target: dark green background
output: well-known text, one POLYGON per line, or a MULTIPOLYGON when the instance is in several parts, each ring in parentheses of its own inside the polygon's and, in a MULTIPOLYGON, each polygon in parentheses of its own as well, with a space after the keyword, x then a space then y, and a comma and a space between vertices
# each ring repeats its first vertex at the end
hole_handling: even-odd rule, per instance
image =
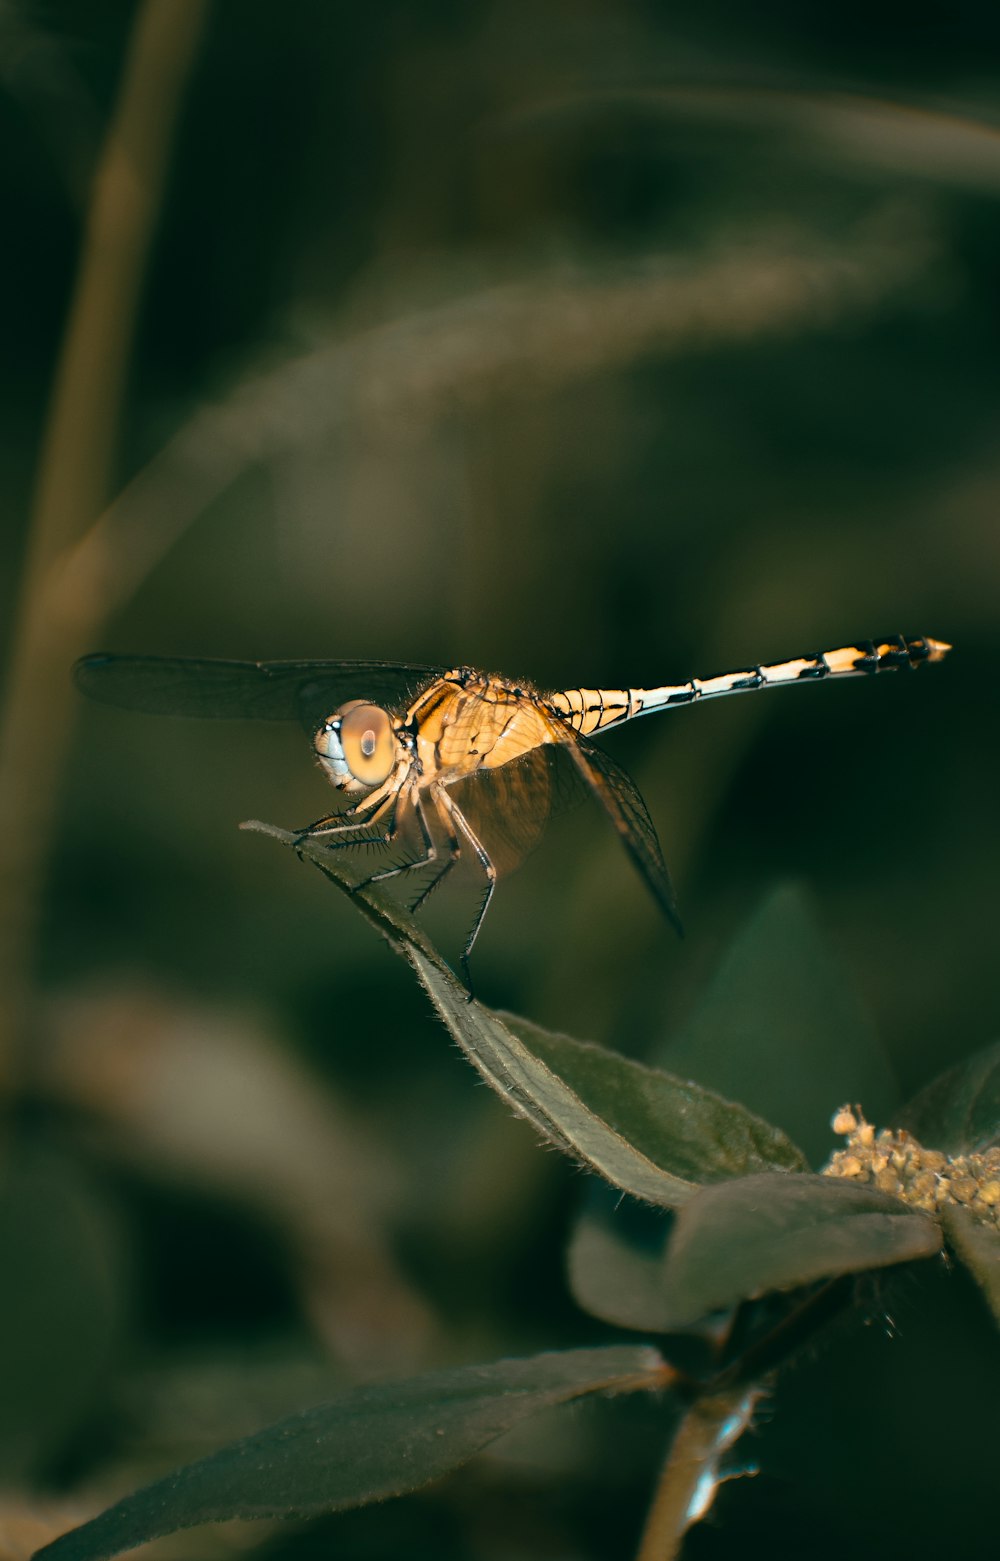
MULTIPOLYGON (((497 895, 473 965, 481 997, 646 1058, 685 1020, 729 939, 776 880, 800 878, 893 1056, 904 1095, 994 1035, 1000 440, 1000 152, 996 7, 896 8, 578 3, 357 4, 218 0, 187 97, 138 332, 121 440, 120 481, 137 473, 200 409, 264 385, 276 436, 249 436, 237 478, 207 504, 173 471, 192 523, 107 629, 104 648, 147 653, 378 658, 479 665, 548 686, 666 682, 902 630, 955 643, 942 668, 684 710, 608 739, 640 784, 675 872, 688 937, 677 943, 595 809, 573 812, 497 895), (651 296, 678 310, 672 331, 641 326, 651 296), (282 368, 320 353, 305 389, 282 368)), ((236 832, 249 815, 298 826, 326 810, 327 793, 299 731, 174 723, 80 708, 38 956, 43 1037, 62 1037, 19 1126, 41 1154, 22 1204, 60 1234, 36 1284, 65 1275, 68 1338, 84 1315, 71 1393, 20 1391, 14 1470, 41 1489, 86 1484, 98 1499, 352 1379, 611 1338, 567 1299, 559 1258, 582 1182, 474 1085, 405 969, 331 888, 268 841, 236 832), (317 1157, 316 1203, 360 1205, 425 1331, 369 1300, 363 1329, 337 1312, 371 1254, 331 1240, 309 1288, 282 1203, 252 1176, 276 1078, 288 1082, 290 1138, 329 1094, 361 1133, 342 1184, 317 1157), (243 1133, 244 1169, 218 1177, 188 1122, 197 1100, 205 1142, 243 1133), (274 1073, 251 1104, 240 1093, 259 1036, 274 1073)), ((872 1553, 891 1538, 917 1557, 979 1542, 997 1364, 984 1309, 959 1275, 909 1278, 882 1301, 897 1323, 846 1331, 780 1387, 752 1449, 758 1480, 728 1487, 690 1554, 784 1553, 872 1553)), ((90 169, 115 93, 132 6, 12 4, 0 18, 3 350, 0 356, 0 596, 10 620, 48 391, 67 311, 90 169)), ((621 1556, 633 1543, 666 1430, 656 1406, 629 1403, 568 1410, 536 1440, 424 1497, 267 1542, 266 1556, 621 1556)), ((43 1354, 52 1321, 29 1305, 19 1316, 43 1354)))

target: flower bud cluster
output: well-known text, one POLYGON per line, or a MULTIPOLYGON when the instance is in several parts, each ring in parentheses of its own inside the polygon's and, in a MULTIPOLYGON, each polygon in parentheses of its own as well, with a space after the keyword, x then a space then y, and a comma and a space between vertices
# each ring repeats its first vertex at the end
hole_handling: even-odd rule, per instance
POLYGON ((834 1152, 823 1174, 848 1178, 890 1194, 931 1215, 949 1205, 963 1207, 979 1219, 1000 1229, 1000 1147, 951 1157, 939 1151, 926 1149, 905 1130, 877 1130, 865 1120, 859 1108, 843 1107, 835 1115, 831 1124, 834 1132, 847 1136, 846 1148, 834 1152))

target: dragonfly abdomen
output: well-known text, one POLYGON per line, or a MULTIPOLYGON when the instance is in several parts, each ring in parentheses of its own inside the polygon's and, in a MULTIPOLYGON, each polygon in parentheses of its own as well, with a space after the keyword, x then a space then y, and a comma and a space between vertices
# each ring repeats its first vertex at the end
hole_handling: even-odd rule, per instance
POLYGON ((545 702, 559 717, 575 731, 584 735, 618 724, 642 713, 643 691, 627 689, 598 689, 578 688, 556 692, 547 696, 545 702))
POLYGON ((562 691, 548 696, 547 703, 574 730, 585 736, 639 716, 704 699, 839 676, 873 675, 879 672, 919 666, 924 661, 941 661, 951 646, 924 636, 906 637, 899 635, 876 641, 866 641, 773 664, 758 664, 707 678, 693 678, 681 684, 642 689, 599 690, 582 688, 562 691))
POLYGON ((897 635, 875 641, 869 640, 772 664, 760 664, 704 679, 695 678, 682 685, 650 690, 632 692, 641 703, 640 713, 648 713, 677 704, 785 685, 822 680, 830 677, 874 675, 881 672, 915 668, 925 661, 941 661, 951 646, 924 636, 908 637, 897 635))

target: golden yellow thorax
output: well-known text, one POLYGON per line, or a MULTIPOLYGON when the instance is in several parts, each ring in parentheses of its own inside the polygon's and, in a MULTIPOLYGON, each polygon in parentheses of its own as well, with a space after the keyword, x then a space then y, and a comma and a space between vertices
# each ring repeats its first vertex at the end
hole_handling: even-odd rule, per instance
POLYGON ((418 756, 424 781, 449 781, 484 768, 498 768, 543 744, 559 740, 556 721, 534 702, 533 697, 511 684, 484 674, 463 672, 443 678, 426 691, 408 712, 407 723, 415 726, 418 756))

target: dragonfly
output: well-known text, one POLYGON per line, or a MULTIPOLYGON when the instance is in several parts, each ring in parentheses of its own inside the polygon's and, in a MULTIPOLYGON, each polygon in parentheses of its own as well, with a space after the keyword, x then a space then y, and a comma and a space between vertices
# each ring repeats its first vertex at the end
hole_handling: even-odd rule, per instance
POLYGON ((652 819, 634 781, 591 737, 643 716, 723 696, 839 677, 872 675, 942 660, 951 646, 927 636, 895 636, 653 688, 572 688, 549 693, 466 666, 451 668, 366 661, 244 661, 93 654, 76 663, 78 688, 100 702, 157 715, 219 719, 298 720, 308 733, 318 765, 342 796, 341 810, 322 817, 290 837, 300 854, 368 847, 394 858, 353 885, 354 890, 404 875, 427 874, 409 909, 416 912, 464 855, 475 863, 483 891, 459 961, 469 989, 469 960, 497 886, 498 864, 516 863, 537 840, 556 794, 554 766, 565 766, 602 807, 659 907, 680 931, 675 896, 652 819), (403 861, 395 860, 392 848, 411 842, 403 861))

